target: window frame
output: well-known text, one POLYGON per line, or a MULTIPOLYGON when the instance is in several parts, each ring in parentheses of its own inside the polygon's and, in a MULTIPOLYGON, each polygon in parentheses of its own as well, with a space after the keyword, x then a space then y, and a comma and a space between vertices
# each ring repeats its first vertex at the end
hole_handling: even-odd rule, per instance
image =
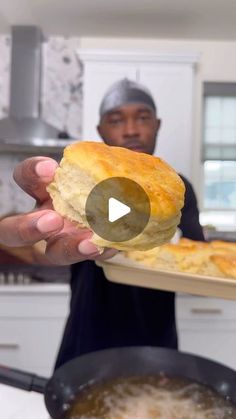
MULTIPOLYGON (((200 213, 200 219, 217 213, 221 216, 225 216, 230 215, 234 221, 231 225, 225 228, 225 230, 230 229, 236 229, 236 203, 234 208, 224 208, 214 207, 210 208, 205 206, 204 200, 205 178, 204 167, 204 163, 208 161, 217 161, 222 162, 231 161, 236 162, 236 159, 226 159, 220 158, 216 159, 206 158, 204 149, 205 145, 206 113, 206 97, 233 97, 236 99, 236 82, 204 82, 203 85, 202 108, 202 139, 201 144, 200 165, 199 176, 200 174, 199 191, 199 195, 200 197, 199 202, 201 210, 200 213)), ((215 225, 218 229, 220 224, 215 225)))

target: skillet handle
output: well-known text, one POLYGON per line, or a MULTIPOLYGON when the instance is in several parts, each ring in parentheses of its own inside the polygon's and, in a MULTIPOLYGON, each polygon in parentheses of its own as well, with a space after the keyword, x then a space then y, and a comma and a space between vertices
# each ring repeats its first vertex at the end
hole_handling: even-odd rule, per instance
POLYGON ((38 393, 44 393, 45 388, 48 380, 45 378, 30 373, 0 365, 0 383, 24 390, 29 391, 34 391, 38 393))

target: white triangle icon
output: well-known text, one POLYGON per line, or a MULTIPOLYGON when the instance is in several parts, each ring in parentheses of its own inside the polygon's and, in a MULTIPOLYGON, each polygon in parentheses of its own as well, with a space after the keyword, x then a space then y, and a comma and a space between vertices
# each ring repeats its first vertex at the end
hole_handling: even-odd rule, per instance
POLYGON ((131 212, 131 211, 130 207, 124 204, 120 201, 114 198, 109 198, 108 205, 108 218, 109 222, 113 222, 117 220, 131 212))

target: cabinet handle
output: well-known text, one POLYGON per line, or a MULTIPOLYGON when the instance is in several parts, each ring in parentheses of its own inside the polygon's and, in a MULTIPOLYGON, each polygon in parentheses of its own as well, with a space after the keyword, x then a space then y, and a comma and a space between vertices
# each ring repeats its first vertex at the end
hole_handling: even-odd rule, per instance
POLYGON ((222 309, 214 308, 192 308, 191 311, 192 314, 222 314, 223 312, 223 310, 222 309))
POLYGON ((19 349, 20 345, 19 344, 9 343, 0 343, 0 350, 3 349, 19 349))

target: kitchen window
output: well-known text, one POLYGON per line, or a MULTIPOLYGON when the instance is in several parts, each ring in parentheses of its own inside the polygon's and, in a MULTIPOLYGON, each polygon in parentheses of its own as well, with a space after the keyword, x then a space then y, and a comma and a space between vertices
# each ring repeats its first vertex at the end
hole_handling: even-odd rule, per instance
POLYGON ((203 130, 202 159, 202 176, 203 180, 202 195, 202 207, 201 220, 202 224, 213 224, 217 229, 224 230, 236 230, 236 83, 204 83, 204 84, 204 107, 203 130))

